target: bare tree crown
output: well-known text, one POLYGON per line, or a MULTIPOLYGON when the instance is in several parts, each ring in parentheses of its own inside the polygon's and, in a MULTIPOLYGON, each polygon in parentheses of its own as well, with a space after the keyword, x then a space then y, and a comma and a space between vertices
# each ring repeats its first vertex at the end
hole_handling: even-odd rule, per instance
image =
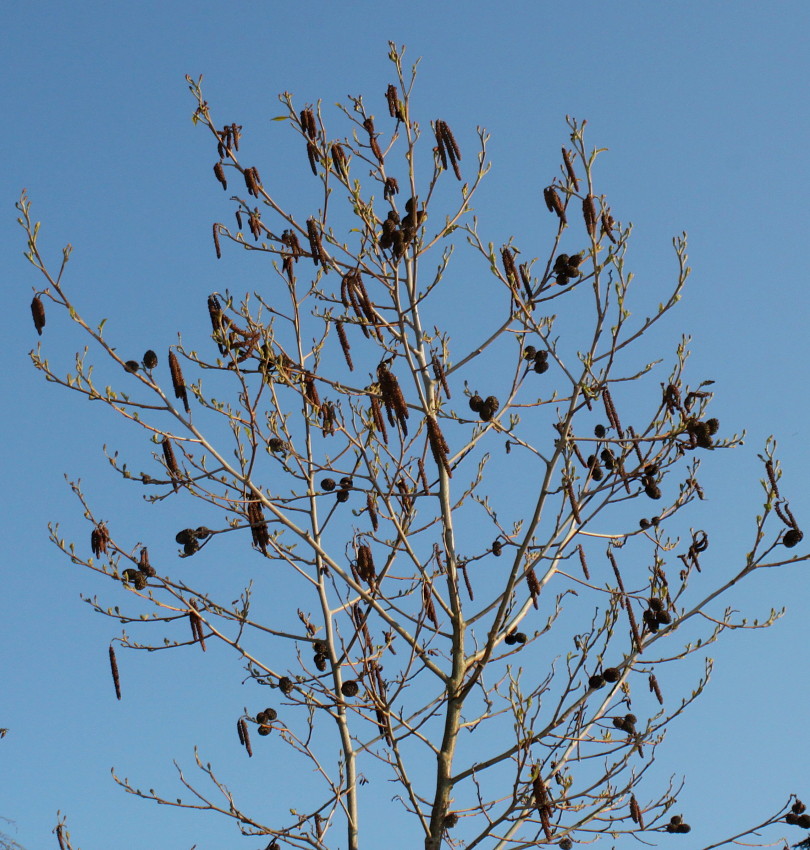
MULTIPOLYGON (((414 72, 391 44, 392 81, 370 101, 351 97, 333 127, 318 104, 299 108, 283 93, 284 121, 300 138, 300 165, 322 193, 318 208, 291 210, 273 195, 272 168, 247 158, 243 126, 216 120, 197 80, 188 77, 196 123, 209 131, 215 152, 214 177, 229 195, 234 211, 213 226, 213 252, 224 261, 230 249, 255 253, 268 270, 268 286, 251 294, 201 293, 198 311, 211 321, 211 344, 199 353, 176 343, 128 361, 70 298, 64 279, 71 246, 53 275, 41 255, 27 197, 17 204, 28 239, 28 258, 46 279, 31 303, 35 329, 47 339, 46 311, 64 311, 100 358, 119 369, 108 387, 97 384, 84 354, 66 377, 36 349, 33 364, 47 379, 109 406, 154 444, 150 470, 138 473, 115 454, 110 463, 167 512, 178 498, 199 506, 199 526, 177 529, 178 562, 151 565, 147 540, 121 539, 114 516, 100 515, 74 481, 89 526, 90 546, 69 544, 52 526, 52 541, 74 562, 127 588, 126 614, 95 601, 94 608, 131 628, 114 640, 120 647, 206 651, 214 641, 229 646, 252 682, 252 704, 227 733, 254 758, 280 757, 309 777, 307 799, 288 799, 280 786, 266 812, 245 810, 235 777, 222 777, 198 755, 199 782, 179 773, 187 799, 120 782, 130 793, 165 804, 216 811, 271 848, 361 848, 364 823, 390 809, 405 831, 397 846, 492 848, 508 850, 555 844, 565 849, 598 837, 689 832, 689 817, 677 809, 677 782, 657 788, 647 777, 666 727, 702 692, 705 676, 685 698, 667 688, 667 669, 732 628, 767 626, 712 612, 711 602, 752 572, 806 559, 792 554, 803 535, 781 491, 772 441, 764 450, 764 509, 754 522, 750 549, 731 571, 703 569, 712 552, 701 506, 700 460, 741 442, 711 415, 712 381, 686 380, 687 339, 668 366, 638 362, 634 347, 677 303, 689 273, 685 235, 675 239, 674 283, 650 317, 631 313, 633 280, 625 262, 629 233, 596 182, 599 151, 585 145, 585 123, 570 119, 558 169, 538 189, 537 229, 552 233, 545 248, 493 243, 480 233, 472 202, 487 171, 487 133, 415 119, 414 72), (218 597, 185 566, 203 551, 249 551, 256 584, 244 584, 239 601, 218 597), (454 277, 453 253, 467 250, 479 262, 474 280, 454 277)), ((803 805, 792 796, 783 809, 741 829, 737 838, 784 818, 804 826, 803 805)), ((127 695, 112 643, 108 652, 117 697, 127 695)), ((71 842, 61 821, 56 835, 63 850, 71 842)))

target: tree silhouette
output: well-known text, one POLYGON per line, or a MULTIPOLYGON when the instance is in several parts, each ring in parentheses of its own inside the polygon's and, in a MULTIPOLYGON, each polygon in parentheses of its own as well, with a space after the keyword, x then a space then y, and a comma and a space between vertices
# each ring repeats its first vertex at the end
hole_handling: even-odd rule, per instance
MULTIPOLYGON (((486 134, 416 120, 415 70, 403 67, 403 49, 390 45, 393 79, 372 110, 360 96, 340 107, 338 132, 316 104, 297 108, 285 92, 281 119, 300 137, 300 161, 322 194, 314 207, 282 204, 247 151, 242 126, 215 120, 198 80, 188 78, 198 124, 208 131, 216 149, 214 177, 231 196, 234 217, 213 224, 214 252, 222 260, 230 248, 255 254, 271 274, 266 290, 206 294, 212 345, 199 353, 178 343, 129 361, 70 295, 64 279, 71 246, 54 274, 42 256, 27 196, 18 203, 31 262, 46 279, 31 303, 35 328, 47 340, 46 309, 67 316, 94 351, 65 376, 36 349, 32 363, 47 379, 112 409, 152 443, 151 471, 138 473, 116 453, 108 461, 166 512, 179 500, 197 507, 200 525, 177 529, 178 558, 254 549, 253 575, 236 602, 169 566, 151 566, 147 539, 132 540, 71 481, 89 524, 90 547, 68 543, 53 525, 51 539, 73 563, 127 589, 126 607, 91 599, 94 609, 132 628, 114 639, 121 649, 229 646, 255 687, 254 707, 234 720, 239 743, 255 758, 285 748, 287 769, 299 773, 306 791, 278 790, 263 812, 243 809, 237 784, 197 756, 200 781, 178 776, 192 796, 186 800, 116 780, 129 792, 165 805, 218 812, 271 847, 359 848, 367 818, 403 817, 400 846, 517 848, 590 841, 603 836, 690 832, 688 819, 676 812, 678 781, 657 787, 647 775, 654 761, 667 759, 662 733, 702 692, 710 669, 685 697, 671 692, 667 670, 732 629, 769 626, 710 610, 715 599, 757 571, 808 559, 792 552, 803 534, 779 488, 780 468, 770 441, 762 452, 764 508, 754 522, 752 547, 733 568, 701 569, 711 556, 699 462, 740 443, 711 413, 712 381, 687 377, 688 339, 681 341, 668 368, 638 360, 637 345, 676 306, 688 276, 686 235, 676 237, 674 283, 650 316, 635 317, 633 278, 625 263, 630 229, 615 216, 596 179, 598 155, 585 144, 585 123, 570 119, 558 173, 545 179, 537 228, 552 231, 545 249, 489 242, 473 212, 473 199, 488 170, 486 134), (478 265, 475 276, 454 274, 454 253, 466 250, 478 265)), ((743 838, 782 819, 799 804, 792 795, 783 808, 727 840, 743 838)), ((111 643, 110 661, 117 697, 126 692, 111 643)))

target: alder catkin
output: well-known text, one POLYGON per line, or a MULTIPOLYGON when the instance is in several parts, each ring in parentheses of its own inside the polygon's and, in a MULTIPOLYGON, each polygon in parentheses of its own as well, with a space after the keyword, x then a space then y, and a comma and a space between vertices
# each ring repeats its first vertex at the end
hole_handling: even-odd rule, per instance
POLYGON ((121 700, 121 691, 119 673, 114 647, 110 644, 109 649, 109 656, 111 671, 115 688, 116 696, 118 700, 121 700))
POLYGON ((43 303, 39 296, 35 296, 31 303, 32 316, 38 335, 42 335, 42 329, 46 323, 45 308, 43 303))

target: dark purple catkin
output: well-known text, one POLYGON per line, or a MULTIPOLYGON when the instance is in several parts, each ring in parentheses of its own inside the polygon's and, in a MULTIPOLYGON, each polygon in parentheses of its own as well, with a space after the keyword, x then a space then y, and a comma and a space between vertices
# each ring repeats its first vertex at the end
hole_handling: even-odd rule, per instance
POLYGON ((31 310, 33 319, 38 335, 42 335, 42 329, 46 323, 45 310, 44 305, 39 296, 35 296, 31 303, 31 310))
POLYGON ((121 701, 121 691, 119 673, 115 652, 113 646, 109 645, 109 657, 112 675, 117 699, 121 701))
POLYGON ((596 227, 597 219, 593 195, 589 194, 582 200, 583 215, 587 230, 591 238, 595 238, 596 227))
POLYGON ((227 180, 225 176, 222 162, 217 162, 213 168, 216 178, 222 185, 224 190, 227 190, 227 180))
POLYGON ((336 323, 336 330, 344 356, 351 372, 353 370, 353 364, 350 352, 351 347, 348 341, 343 322, 339 320, 336 323))
POLYGON ((563 146, 562 153, 567 174, 573 186, 575 191, 579 191, 579 182, 573 167, 572 161, 569 153, 563 146))
POLYGON ((166 466, 173 484, 173 488, 176 493, 178 487, 178 481, 180 477, 180 471, 178 466, 170 439, 165 435, 162 441, 162 447, 164 459, 166 466))
POLYGON ((181 399, 183 402, 186 413, 190 413, 190 408, 188 400, 186 387, 179 362, 174 352, 170 350, 168 358, 175 397, 181 399))

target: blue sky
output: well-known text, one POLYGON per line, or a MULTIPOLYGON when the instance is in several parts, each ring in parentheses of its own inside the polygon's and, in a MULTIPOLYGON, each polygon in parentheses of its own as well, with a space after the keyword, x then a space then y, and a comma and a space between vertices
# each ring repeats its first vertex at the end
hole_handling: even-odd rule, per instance
MULTIPOLYGON (((748 430, 744 448, 709 457, 704 482, 711 493, 712 567, 724 575, 745 551, 760 498, 758 452, 769 434, 776 434, 786 471, 783 488, 799 521, 810 522, 807 445, 808 274, 799 249, 807 241, 810 173, 807 164, 810 7, 802 2, 547 3, 437 3, 379 4, 363 3, 83 2, 20 2, 4 12, 0 101, 7 122, 2 138, 0 262, 7 291, 10 368, 3 369, 6 497, 0 655, 0 725, 12 730, 0 744, 0 814, 16 821, 7 831, 30 850, 52 845, 55 810, 64 810, 82 848, 259 847, 216 818, 163 810, 122 793, 109 778, 111 766, 146 787, 171 787, 173 757, 190 766, 195 742, 204 747, 204 758, 230 765, 240 757, 231 723, 249 699, 224 655, 123 654, 126 700, 115 702, 105 649, 119 627, 92 612, 78 597, 102 591, 91 576, 70 569, 47 541, 46 522, 61 519, 66 536, 87 534, 62 475, 82 478, 91 497, 109 513, 170 532, 178 520, 157 517, 109 472, 100 447, 125 448, 128 432, 110 417, 40 381, 27 360, 36 339, 28 311, 35 274, 25 261, 13 203, 27 186, 46 252, 55 258, 68 240, 75 246, 67 283, 89 316, 111 316, 108 328, 122 348, 164 348, 180 329, 205 340, 204 297, 213 290, 253 288, 262 271, 232 254, 217 265, 210 244, 210 223, 231 212, 212 175, 211 141, 189 121, 194 107, 183 76, 205 74, 205 91, 216 116, 244 124, 260 171, 293 197, 297 177, 287 174, 284 126, 268 120, 282 111, 275 95, 290 90, 299 105, 321 98, 327 106, 351 93, 381 96, 389 79, 387 41, 407 44, 409 58, 423 57, 415 100, 425 122, 440 115, 467 141, 481 124, 493 135, 488 154, 494 165, 476 206, 496 245, 515 233, 542 246, 550 231, 538 194, 556 172, 559 147, 567 141, 565 114, 588 119, 590 144, 608 148, 599 174, 614 211, 636 225, 628 261, 654 304, 675 274, 671 237, 688 230, 693 274, 682 302, 645 348, 648 358, 669 354, 682 333, 694 335, 692 373, 716 380, 714 411, 728 431, 748 430)), ((791 791, 807 795, 804 672, 808 583, 804 568, 759 577, 730 602, 753 617, 787 604, 787 616, 766 633, 731 635, 711 653, 718 662, 710 690, 670 733, 665 769, 688 777, 682 805, 705 843, 777 807, 791 791)), ((43 336, 48 356, 67 365, 78 342, 55 320, 43 336)), ((279 778, 254 760, 237 768, 268 791, 279 778)))

